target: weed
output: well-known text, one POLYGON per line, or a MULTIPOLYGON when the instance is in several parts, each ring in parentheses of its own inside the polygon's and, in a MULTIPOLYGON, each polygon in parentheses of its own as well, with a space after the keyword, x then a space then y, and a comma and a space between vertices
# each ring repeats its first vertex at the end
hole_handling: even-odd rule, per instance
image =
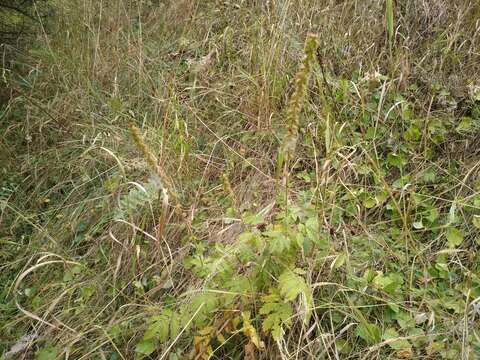
POLYGON ((54 1, 55 16, 29 44, 9 45, 1 73, 2 90, 0 157, 0 355, 30 359, 369 359, 474 359, 478 357, 480 280, 479 257, 480 177, 478 143, 480 125, 478 16, 480 4, 470 1, 288 1, 72 1, 54 1))

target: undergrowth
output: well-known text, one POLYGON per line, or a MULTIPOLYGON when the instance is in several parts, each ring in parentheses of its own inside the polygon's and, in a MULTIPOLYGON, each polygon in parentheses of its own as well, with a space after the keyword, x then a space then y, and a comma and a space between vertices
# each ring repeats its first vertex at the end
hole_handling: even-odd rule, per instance
POLYGON ((480 359, 479 319, 480 315, 480 161, 479 4, 472 1, 393 2, 388 0, 354 1, 109 1, 52 1, 56 14, 26 49, 9 45, 0 76, 6 99, 0 110, 1 145, 0 222, 0 355, 10 359, 462 359, 480 359))

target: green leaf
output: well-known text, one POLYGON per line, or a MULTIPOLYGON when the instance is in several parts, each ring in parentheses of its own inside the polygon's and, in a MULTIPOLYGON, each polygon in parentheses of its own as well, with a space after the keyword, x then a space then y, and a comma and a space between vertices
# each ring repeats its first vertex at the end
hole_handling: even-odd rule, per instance
POLYGON ((253 214, 249 212, 247 212, 243 214, 242 217, 243 222, 247 225, 255 226, 263 223, 264 221, 264 216, 263 218, 262 214, 253 214))
POLYGON ((393 294, 396 290, 402 286, 404 281, 402 275, 397 273, 392 273, 384 276, 381 272, 374 278, 373 282, 377 287, 383 290, 388 293, 393 294))
POLYGON ((387 304, 388 308, 392 310, 394 313, 398 313, 400 310, 400 308, 398 304, 390 302, 390 303, 387 304))
POLYGON ((280 255, 286 251, 290 248, 291 242, 287 234, 285 234, 285 231, 271 230, 264 233, 264 234, 268 239, 268 246, 270 250, 273 254, 280 255))
POLYGON ((424 227, 422 220, 415 222, 412 224, 414 229, 420 230, 418 229, 423 229, 424 227))
POLYGON ((296 274, 291 270, 285 270, 279 278, 279 287, 280 293, 286 301, 292 301, 302 292, 302 288, 306 287, 304 279, 296 274))
POLYGON ((439 217, 439 212, 435 207, 434 209, 433 207, 428 210, 428 214, 426 217, 426 218, 430 223, 434 223, 439 217))
POLYGON ((297 296, 301 295, 301 299, 304 306, 305 314, 305 322, 308 322, 311 314, 311 310, 313 307, 313 296, 309 287, 305 281, 302 277, 297 274, 301 272, 300 268, 292 270, 287 269, 287 270, 283 272, 279 278, 279 284, 278 286, 280 293, 286 301, 291 301, 296 300, 297 296))
POLYGON ((175 338, 180 332, 183 325, 181 316, 178 313, 172 312, 172 315, 170 319, 169 329, 170 333, 170 338, 175 338))
POLYGON ((149 355, 154 352, 156 348, 154 339, 150 339, 148 340, 143 340, 138 343, 137 344, 135 348, 135 352, 145 355, 149 355))
POLYGON ((472 219, 472 224, 478 229, 480 229, 480 215, 474 215, 472 219))
MULTIPOLYGON (((408 340, 404 339, 399 339, 388 343, 388 344, 392 349, 396 350, 400 350, 407 349, 411 348, 411 345, 408 340)), ((400 337, 400 336, 397 331, 393 328, 388 328, 383 335, 383 340, 392 340, 400 337)))
POLYGON ((335 269, 338 269, 342 267, 345 263, 347 259, 347 255, 343 253, 335 257, 335 258, 332 263, 332 267, 335 269))
POLYGON ((153 339, 162 342, 166 341, 169 336, 169 325, 173 312, 168 309, 163 311, 161 315, 152 317, 150 320, 151 322, 147 330, 144 335, 143 340, 149 340, 153 339))
POLYGON ((408 162, 404 155, 401 154, 391 153, 387 155, 387 160, 390 165, 395 166, 400 168, 406 165, 408 162))
POLYGON ((449 247, 453 248, 458 246, 462 244, 464 240, 464 237, 462 233, 458 229, 454 228, 448 228, 446 232, 446 236, 449 246, 449 247))
POLYGON ((356 335, 363 339, 365 341, 369 344, 373 345, 379 342, 381 338, 381 331, 379 327, 375 324, 372 324, 367 322, 363 322, 358 325, 358 326, 356 330, 356 335))
POLYGON ((200 294, 193 298, 191 308, 194 312, 200 309, 197 313, 196 317, 193 321, 197 327, 203 327, 209 320, 212 312, 216 310, 219 304, 219 300, 216 294, 211 292, 207 292, 200 294))
POLYGON ((468 117, 463 117, 460 122, 456 128, 456 131, 460 133, 466 133, 472 130, 473 125, 473 121, 472 118, 468 117))
POLYGON ((413 328, 408 330, 408 336, 412 337, 411 341, 414 347, 420 347, 425 345, 427 341, 424 330, 420 328, 413 328))
POLYGON ((363 205, 366 209, 370 209, 376 206, 377 204, 377 202, 375 198, 370 197, 366 197, 363 201, 363 205))
POLYGON ((279 340, 282 335, 282 326, 291 326, 291 319, 293 312, 290 304, 284 302, 279 295, 275 292, 274 292, 261 298, 264 304, 260 309, 260 314, 265 316, 262 327, 265 332, 270 332, 275 340, 279 340))
POLYGON ((135 188, 132 188, 129 193, 121 198, 119 202, 119 207, 120 208, 116 209, 115 218, 120 219, 124 219, 131 215, 135 213, 139 208, 148 203, 152 203, 158 199, 158 193, 160 189, 160 184, 157 180, 152 178, 147 183, 143 184, 134 183, 136 184, 135 188))
POLYGON ((395 313, 393 317, 397 322, 399 326, 403 329, 408 329, 414 327, 416 324, 410 313, 404 311, 400 311, 396 313, 395 313))
POLYGON ((54 360, 57 358, 58 354, 58 349, 54 347, 47 347, 45 348, 40 350, 36 355, 35 360, 54 360))
POLYGON ((243 242, 248 243, 255 237, 255 234, 247 231, 248 232, 244 232, 239 235, 238 240, 239 242, 243 242))
POLYGON ((339 339, 335 341, 335 345, 338 351, 342 354, 348 354, 352 352, 352 347, 349 343, 349 342, 343 339, 339 339))
POLYGON ((436 174, 434 170, 432 169, 427 169, 422 175, 423 180, 427 183, 431 183, 435 181, 436 177, 436 174))
POLYGON ((404 139, 409 142, 416 142, 420 140, 421 136, 422 135, 420 130, 417 126, 413 125, 407 129, 403 135, 404 139))

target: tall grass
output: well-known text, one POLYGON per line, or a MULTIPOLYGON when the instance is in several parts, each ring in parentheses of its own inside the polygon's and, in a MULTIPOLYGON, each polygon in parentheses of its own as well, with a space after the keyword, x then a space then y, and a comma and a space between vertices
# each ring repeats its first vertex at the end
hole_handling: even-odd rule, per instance
POLYGON ((172 359, 210 354, 211 358, 320 359, 405 358, 474 359, 478 340, 478 211, 478 85, 475 80, 480 70, 478 27, 480 4, 470 1, 326 1, 211 2, 185 0, 161 2, 73 0, 55 2, 57 16, 51 31, 43 32, 0 73, 9 90, 6 105, 0 109, 0 270, 0 354, 12 350, 26 334, 30 340, 15 356, 27 358, 124 359, 168 356, 172 359), (231 272, 236 287, 207 287, 217 275, 231 272), (183 312, 189 318, 165 323, 165 315, 183 312), (221 307, 210 293, 234 300, 221 307), (275 184, 275 173, 286 185, 284 195, 275 184), (278 277, 287 262, 293 270, 278 277))

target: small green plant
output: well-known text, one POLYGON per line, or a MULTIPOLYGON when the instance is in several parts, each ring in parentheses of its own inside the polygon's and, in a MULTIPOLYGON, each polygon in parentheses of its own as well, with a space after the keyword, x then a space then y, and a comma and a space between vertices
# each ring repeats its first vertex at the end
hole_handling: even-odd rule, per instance
POLYGON ((131 189, 127 195, 121 197, 119 201, 118 208, 115 215, 115 219, 127 220, 128 218, 136 213, 138 213, 145 204, 153 204, 157 201, 159 197, 159 193, 161 186, 156 179, 151 179, 146 183, 142 184, 134 183, 134 188, 131 189))
MULTIPOLYGON (((319 234, 317 219, 312 203, 307 203, 304 207, 292 206, 278 214, 274 223, 268 225, 264 231, 259 232, 254 225, 245 224, 251 228, 241 234, 237 242, 227 246, 218 244, 215 250, 206 253, 204 247, 198 247, 197 252, 185 260, 185 265, 204 281, 204 291, 192 297, 189 306, 174 310, 164 309, 160 315, 155 315, 150 318, 150 324, 138 346, 138 351, 152 353, 155 348, 154 343, 174 338, 182 326, 189 333, 197 333, 210 326, 215 326, 217 322, 210 319, 225 319, 227 309, 234 314, 233 318, 227 319, 240 328, 247 325, 239 312, 246 311, 255 316, 256 322, 260 321, 262 330, 280 342, 285 331, 292 326, 297 315, 294 309, 297 303, 303 324, 309 323, 314 305, 314 300, 311 288, 305 278, 306 270, 299 269, 296 265, 302 254, 312 254, 318 251, 326 251, 329 247, 319 234), (188 328, 184 325, 194 310, 201 308, 188 328), (289 217, 289 223, 294 224, 291 229, 284 229, 285 216, 289 217), (172 329, 173 324, 177 324, 177 316, 182 320, 172 329)), ((265 221, 260 212, 251 224, 265 221)), ((251 340, 258 337, 252 335, 253 328, 249 331, 251 340)), ((260 348, 261 340, 257 339, 255 347, 260 348)))

